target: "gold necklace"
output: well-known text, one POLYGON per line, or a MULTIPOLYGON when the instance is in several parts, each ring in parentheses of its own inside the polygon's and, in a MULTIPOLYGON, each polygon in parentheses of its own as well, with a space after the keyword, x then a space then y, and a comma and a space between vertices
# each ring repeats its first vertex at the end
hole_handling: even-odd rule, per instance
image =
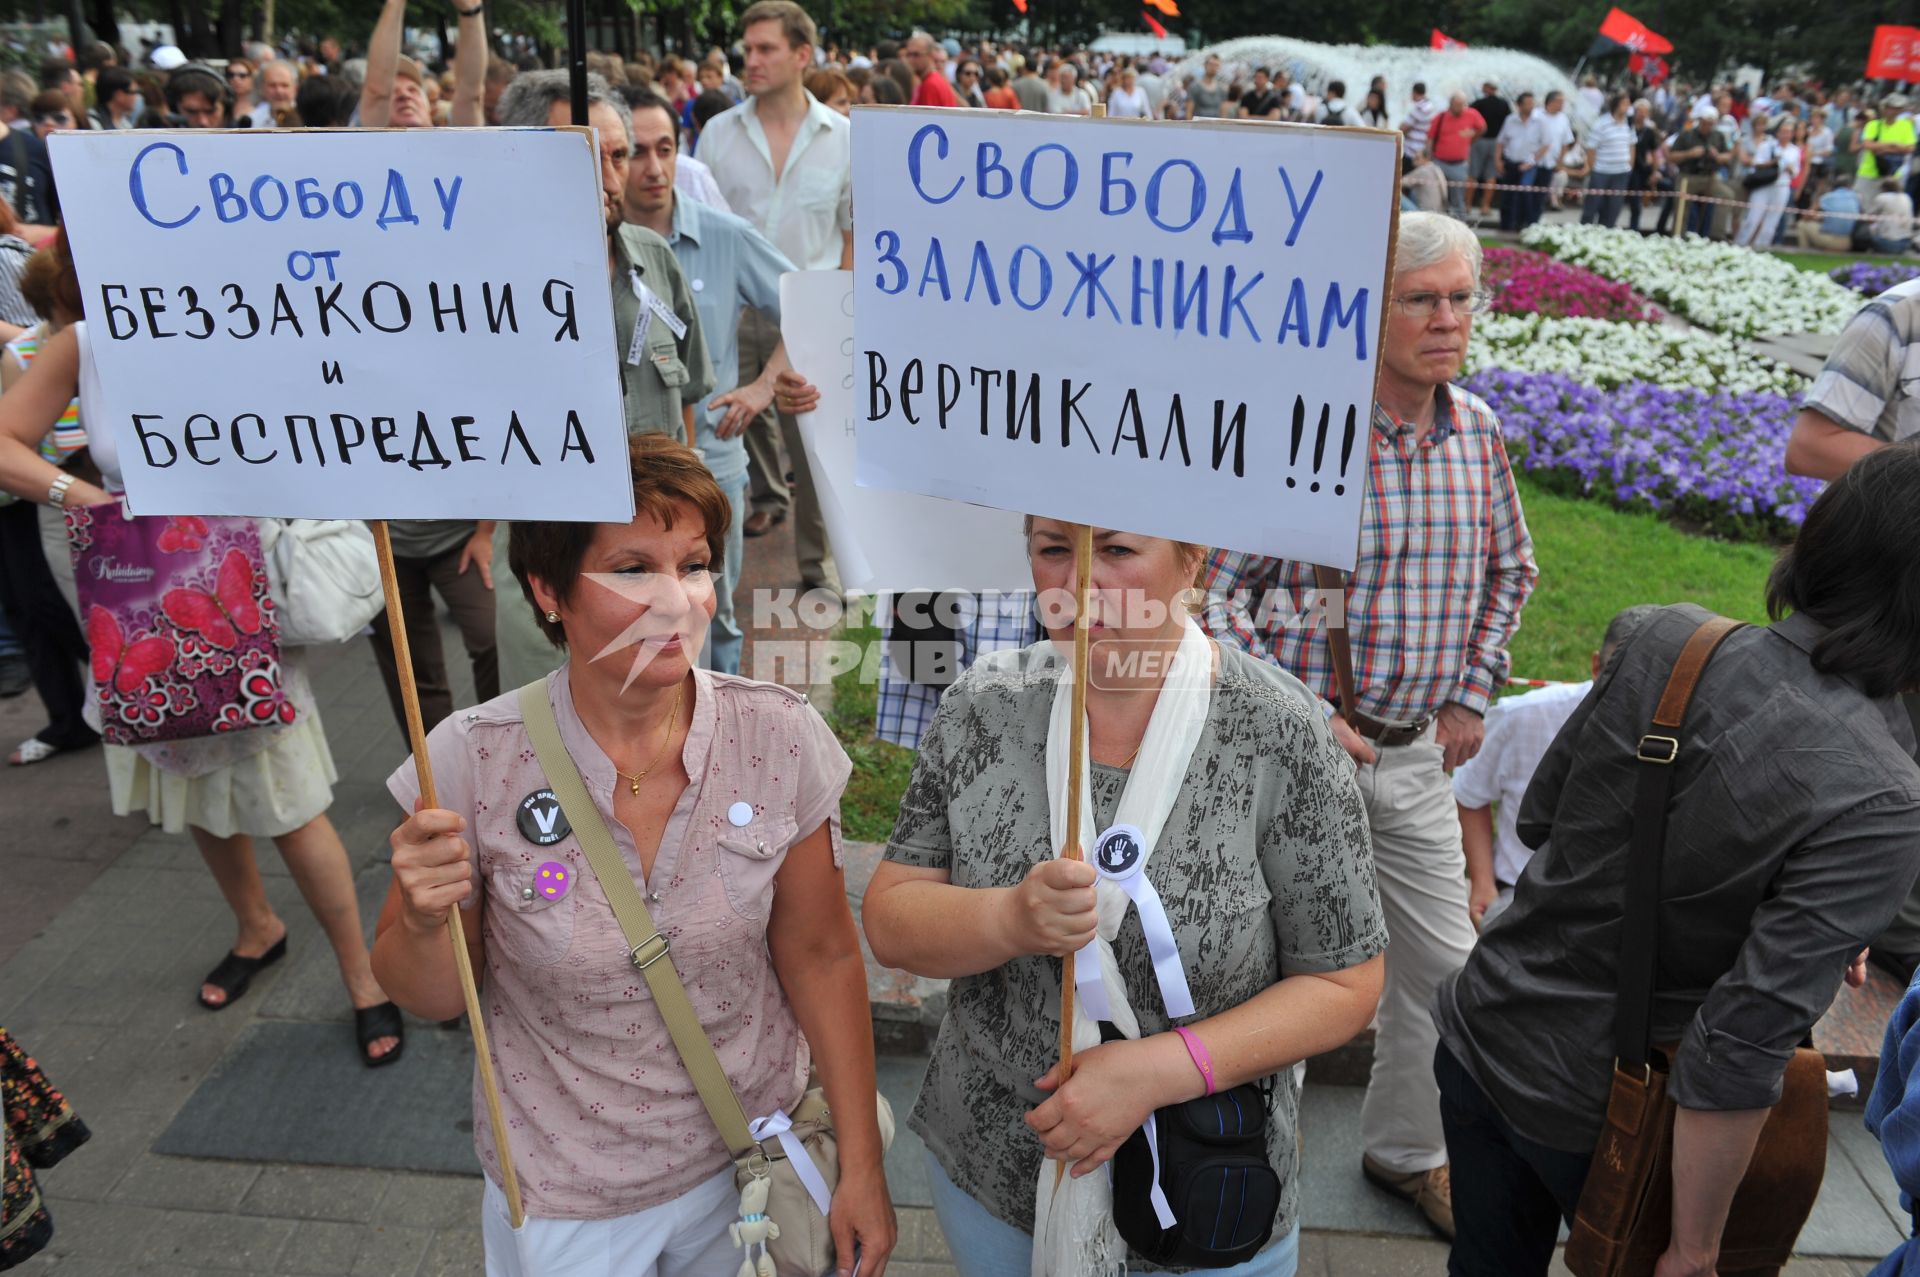
POLYGON ((617 776, 630 782, 630 793, 636 797, 640 792, 641 783, 661 760, 670 744, 684 690, 684 680, 676 689, 675 697, 669 714, 666 719, 666 730, 661 746, 651 761, 635 775, 630 776, 616 769, 617 776))

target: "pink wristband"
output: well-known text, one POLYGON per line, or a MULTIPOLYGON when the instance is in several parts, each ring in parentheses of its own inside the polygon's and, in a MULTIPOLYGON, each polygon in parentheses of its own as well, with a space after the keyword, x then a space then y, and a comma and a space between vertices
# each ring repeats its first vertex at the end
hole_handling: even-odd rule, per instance
POLYGON ((1193 1063, 1202 1076, 1206 1089, 1205 1094, 1211 1096, 1216 1092, 1213 1066, 1210 1055, 1204 1044, 1191 1029, 1183 1026, 1177 1026, 1174 1030, 1184 1043, 1193 1063))

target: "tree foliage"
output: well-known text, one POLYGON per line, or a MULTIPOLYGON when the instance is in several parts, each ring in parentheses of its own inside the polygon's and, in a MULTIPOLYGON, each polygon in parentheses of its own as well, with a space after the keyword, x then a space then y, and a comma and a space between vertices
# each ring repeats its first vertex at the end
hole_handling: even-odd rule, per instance
MULTIPOLYGON (((1397 0, 1342 0, 1337 4, 1276 4, 1271 0, 1181 0, 1182 17, 1161 20, 1192 43, 1262 33, 1335 43, 1424 45, 1435 26, 1471 44, 1496 44, 1529 51, 1570 66, 1587 51, 1612 0, 1432 0, 1416 7, 1397 0)), ((1804 72, 1834 82, 1859 78, 1876 23, 1920 24, 1920 0, 1717 0, 1629 0, 1629 11, 1676 44, 1675 74, 1697 80, 1742 64, 1758 66, 1771 77, 1804 72)), ((1140 0, 1031 0, 1024 16, 1007 0, 804 0, 830 40, 861 45, 904 34, 916 26, 968 36, 1024 35, 1050 44, 1087 41, 1105 32, 1144 32, 1140 0)), ((258 32, 264 0, 81 0, 86 18, 105 34, 108 19, 172 22, 190 54, 236 53, 239 41, 258 32)), ((638 16, 649 29, 683 47, 730 43, 747 0, 587 0, 590 19, 601 33, 638 16)), ((348 45, 362 44, 377 15, 380 0, 275 0, 277 30, 334 35, 348 45)), ((563 0, 490 0, 489 21, 494 30, 530 34, 557 51, 564 34, 563 0)), ((59 18, 64 8, 47 0, 0 0, 0 19, 59 18)), ((422 3, 409 20, 432 29, 448 20, 443 7, 422 3)))

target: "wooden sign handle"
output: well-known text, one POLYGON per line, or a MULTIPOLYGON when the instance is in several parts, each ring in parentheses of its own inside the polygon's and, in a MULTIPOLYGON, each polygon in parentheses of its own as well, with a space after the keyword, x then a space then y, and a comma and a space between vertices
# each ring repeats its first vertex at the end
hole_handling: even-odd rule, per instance
MULTIPOLYGON (((437 805, 431 766, 387 521, 374 519, 369 523, 376 543, 391 641, 401 690, 410 748, 416 764, 420 795, 425 808, 437 805)), ((524 1220, 522 1204, 487 1038, 487 1034, 458 906, 448 911, 447 925, 461 986, 501 1172, 511 1225, 517 1230, 524 1220)))
MULTIPOLYGON (((1092 547, 1091 525, 1073 525, 1076 570, 1075 583, 1074 640, 1072 663, 1070 745, 1067 788, 1065 844, 1060 853, 1062 859, 1081 861, 1081 819, 1083 776, 1086 769, 1086 690, 1090 664, 1089 643, 1091 619, 1089 605, 1092 547)), ((1060 1041, 1060 1082, 1063 1086, 1073 1072, 1073 1028, 1076 956, 1070 953, 1063 958, 1060 1041)))

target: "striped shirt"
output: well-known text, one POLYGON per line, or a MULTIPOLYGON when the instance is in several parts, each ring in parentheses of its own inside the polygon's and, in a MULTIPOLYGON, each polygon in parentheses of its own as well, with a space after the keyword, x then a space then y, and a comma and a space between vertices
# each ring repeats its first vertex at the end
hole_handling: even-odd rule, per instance
POLYGON ((1635 131, 1629 122, 1606 116, 1597 121, 1589 130, 1587 145, 1594 155, 1594 173, 1599 174, 1617 174, 1631 171, 1635 131))
POLYGON ((1920 433, 1920 341, 1920 278, 1898 285, 1871 300, 1855 315, 1839 338, 1803 404, 1841 425, 1892 443, 1920 433))
MULTIPOLYGON (((78 398, 72 400, 40 443, 40 455, 53 464, 60 465, 69 457, 88 446, 87 435, 80 419, 78 398)), ((44 340, 50 335, 42 322, 5 345, 5 349, 13 353, 23 369, 30 365, 44 340)))
MULTIPOLYGON (((1413 722, 1452 702, 1483 714, 1510 672, 1508 646, 1537 575, 1532 546, 1495 415, 1483 400, 1455 386, 1441 386, 1435 426, 1417 443, 1415 429, 1375 405, 1358 566, 1350 579, 1346 607, 1360 711, 1388 721, 1413 722)), ((1203 574, 1210 599, 1202 622, 1208 631, 1288 670, 1326 699, 1335 697, 1335 685, 1310 564, 1224 550, 1213 553, 1203 574)))
POLYGON ((1422 98, 1409 103, 1407 117, 1401 126, 1405 134, 1404 154, 1408 156, 1416 155, 1426 149, 1432 124, 1442 108, 1431 98, 1422 98))

